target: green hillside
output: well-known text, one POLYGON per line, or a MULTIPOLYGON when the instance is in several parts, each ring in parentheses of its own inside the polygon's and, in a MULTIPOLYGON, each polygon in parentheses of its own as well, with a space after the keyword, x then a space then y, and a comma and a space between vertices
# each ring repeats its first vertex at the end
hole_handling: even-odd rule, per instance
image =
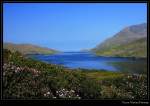
POLYGON ((4 43, 3 46, 4 49, 7 49, 13 51, 11 52, 18 51, 23 54, 53 54, 57 52, 59 51, 57 51, 52 49, 41 47, 35 45, 27 44, 18 44, 8 43, 4 43))
POLYGON ((145 23, 144 24, 134 25, 126 28, 122 30, 118 33, 112 37, 106 40, 93 49, 91 50, 94 51, 97 55, 106 56, 112 56, 129 57, 147 57, 147 27, 145 23))
POLYGON ((143 38, 139 39, 130 43, 118 46, 115 46, 101 50, 96 51, 97 56, 98 55, 111 56, 129 57, 146 57, 147 55, 147 43, 146 45, 147 38, 143 38))

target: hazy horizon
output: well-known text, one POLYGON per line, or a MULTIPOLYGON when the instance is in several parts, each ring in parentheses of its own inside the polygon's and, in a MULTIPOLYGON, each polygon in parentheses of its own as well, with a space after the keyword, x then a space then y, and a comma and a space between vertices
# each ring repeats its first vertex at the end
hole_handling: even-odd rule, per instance
POLYGON ((4 3, 3 10, 3 28, 4 26, 3 35, 3 42, 9 42, 17 44, 31 44, 54 49, 62 51, 79 51, 82 49, 89 49, 94 47, 108 38, 112 36, 117 33, 124 28, 129 26, 144 23, 146 23, 147 19, 147 7, 146 3, 4 3))

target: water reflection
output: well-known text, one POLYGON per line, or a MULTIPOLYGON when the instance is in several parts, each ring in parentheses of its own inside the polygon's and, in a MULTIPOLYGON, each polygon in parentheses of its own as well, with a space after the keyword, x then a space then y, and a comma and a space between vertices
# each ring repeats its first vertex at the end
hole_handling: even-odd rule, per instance
POLYGON ((145 61, 137 61, 139 62, 135 61, 129 61, 127 62, 111 62, 107 63, 115 67, 118 71, 126 73, 133 73, 146 74, 147 72, 147 62, 145 61))

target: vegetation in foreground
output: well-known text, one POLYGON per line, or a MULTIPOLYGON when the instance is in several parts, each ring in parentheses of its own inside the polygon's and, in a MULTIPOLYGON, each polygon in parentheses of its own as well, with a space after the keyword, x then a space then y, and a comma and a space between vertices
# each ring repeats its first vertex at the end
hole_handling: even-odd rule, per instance
POLYGON ((88 71, 80 69, 71 70, 58 65, 48 64, 31 59, 23 56, 18 52, 10 52, 9 50, 5 49, 4 48, 4 52, 3 79, 3 98, 8 99, 109 99, 107 98, 116 99, 146 99, 147 97, 147 80, 146 75, 142 74, 138 75, 134 74, 130 75, 128 74, 116 73, 101 71, 88 71))

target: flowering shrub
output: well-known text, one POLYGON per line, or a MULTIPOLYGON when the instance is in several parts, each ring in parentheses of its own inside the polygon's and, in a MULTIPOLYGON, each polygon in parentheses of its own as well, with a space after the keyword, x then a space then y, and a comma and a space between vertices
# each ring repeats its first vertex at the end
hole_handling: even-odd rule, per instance
POLYGON ((147 97, 147 79, 146 75, 143 75, 133 74, 131 75, 125 75, 122 77, 115 79, 108 80, 104 80, 100 83, 103 85, 102 96, 104 98, 110 98, 127 99, 146 99, 147 97))

